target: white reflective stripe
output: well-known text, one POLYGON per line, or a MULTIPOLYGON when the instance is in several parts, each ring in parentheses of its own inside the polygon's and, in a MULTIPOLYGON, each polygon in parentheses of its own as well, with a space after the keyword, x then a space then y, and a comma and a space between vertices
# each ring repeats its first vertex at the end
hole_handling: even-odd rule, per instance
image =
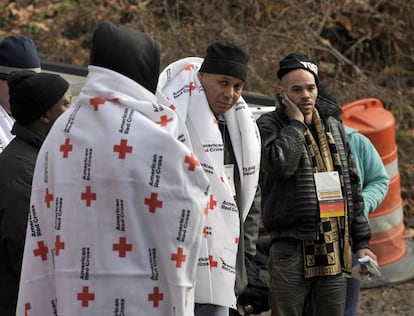
POLYGON ((372 234, 384 232, 393 228, 402 222, 404 217, 402 203, 395 209, 395 210, 382 216, 372 217, 369 218, 369 222, 372 234))
POLYGON ((26 70, 30 70, 38 73, 41 72, 41 68, 40 67, 30 68, 21 68, 11 67, 0 65, 0 73, 7 74, 8 74, 14 71, 26 70))
POLYGON ((385 168, 391 180, 392 179, 398 175, 399 170, 398 169, 398 159, 394 159, 394 160, 386 165, 385 164, 385 168))

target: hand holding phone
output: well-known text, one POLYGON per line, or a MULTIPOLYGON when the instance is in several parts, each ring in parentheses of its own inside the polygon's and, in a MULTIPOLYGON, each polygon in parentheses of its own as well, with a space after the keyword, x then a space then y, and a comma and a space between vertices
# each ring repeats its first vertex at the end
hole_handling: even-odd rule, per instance
POLYGON ((282 92, 281 95, 282 103, 285 107, 285 110, 288 116, 291 120, 297 120, 303 122, 304 122, 304 116, 300 109, 299 108, 289 97, 286 92, 282 92))

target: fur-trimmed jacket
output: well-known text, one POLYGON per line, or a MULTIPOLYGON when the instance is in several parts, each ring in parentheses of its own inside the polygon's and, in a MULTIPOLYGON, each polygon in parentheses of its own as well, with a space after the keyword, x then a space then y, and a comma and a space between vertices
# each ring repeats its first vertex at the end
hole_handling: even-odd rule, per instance
MULTIPOLYGON (((260 182, 262 190, 262 209, 265 228, 270 232, 272 240, 289 237, 301 240, 311 239, 315 240, 318 236, 317 229, 320 220, 318 203, 312 168, 313 164, 305 142, 304 132, 308 127, 301 122, 289 119, 284 110, 283 106, 277 100, 275 110, 261 116, 258 120, 258 124, 262 139, 262 156, 260 182)), ((363 212, 363 202, 359 179, 354 164, 351 152, 347 143, 344 127, 340 118, 341 110, 337 105, 319 97, 316 106, 326 129, 332 133, 340 156, 344 173, 345 193, 343 198, 347 200, 348 208, 348 221, 353 251, 363 248, 369 248, 369 241, 371 237, 368 221, 363 212)))

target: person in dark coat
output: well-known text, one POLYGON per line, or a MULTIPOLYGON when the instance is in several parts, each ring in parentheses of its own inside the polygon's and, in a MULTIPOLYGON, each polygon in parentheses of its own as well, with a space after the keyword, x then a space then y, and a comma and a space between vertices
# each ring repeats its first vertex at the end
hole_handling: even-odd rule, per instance
POLYGON ((262 138, 262 155, 260 181, 262 192, 263 223, 271 237, 269 260, 270 288, 270 304, 272 316, 283 315, 302 315, 305 302, 308 298, 312 307, 312 315, 342 316, 345 308, 346 282, 345 275, 351 273, 352 263, 352 251, 360 258, 367 255, 376 261, 376 256, 369 248, 369 241, 371 237, 368 221, 363 212, 363 201, 360 182, 341 119, 341 110, 339 106, 322 98, 318 94, 319 77, 317 64, 304 55, 290 54, 280 62, 277 74, 280 81, 275 110, 261 116, 258 120, 258 124, 262 138))
POLYGON ((14 71, 7 77, 9 88, 11 112, 15 120, 11 133, 15 136, 0 155, 0 289, 0 316, 15 316, 22 260, 30 202, 31 186, 34 168, 38 152, 47 134, 57 117, 70 106, 72 97, 69 87, 69 83, 59 75, 46 73, 38 73, 28 70, 14 71))
POLYGON ((23 70, 31 70, 37 72, 41 72, 41 65, 36 46, 33 40, 23 35, 11 35, 0 40, 0 152, 4 149, 14 136, 11 132, 14 122, 14 120, 10 114, 9 91, 7 80, 8 74, 14 71, 23 70))

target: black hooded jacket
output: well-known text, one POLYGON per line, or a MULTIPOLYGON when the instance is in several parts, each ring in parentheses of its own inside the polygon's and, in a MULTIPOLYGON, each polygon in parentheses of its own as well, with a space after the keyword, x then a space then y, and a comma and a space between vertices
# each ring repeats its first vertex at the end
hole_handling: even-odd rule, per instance
POLYGON ((0 155, 0 315, 5 316, 15 315, 15 310, 17 302, 18 291, 23 254, 30 203, 30 197, 33 173, 38 152, 44 140, 45 136, 37 131, 15 122, 11 133, 16 136, 0 155))

